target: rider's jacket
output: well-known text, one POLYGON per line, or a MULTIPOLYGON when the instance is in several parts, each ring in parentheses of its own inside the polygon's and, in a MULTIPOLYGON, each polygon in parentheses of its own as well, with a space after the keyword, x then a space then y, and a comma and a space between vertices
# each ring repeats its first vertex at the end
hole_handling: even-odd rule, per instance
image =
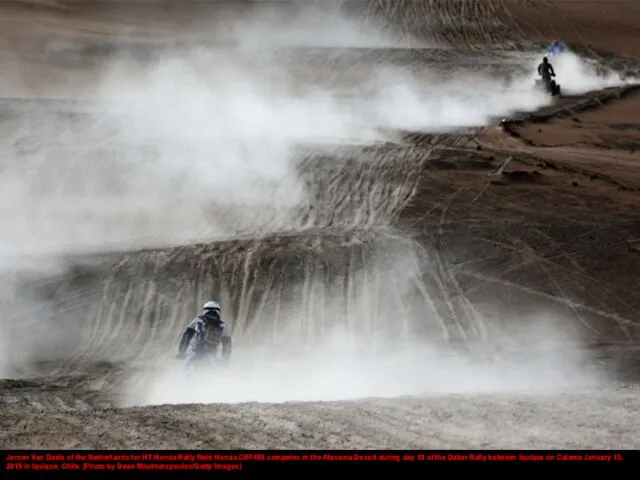
POLYGON ((550 63, 546 63, 542 62, 538 67, 538 74, 542 76, 547 77, 551 76, 554 72, 553 68, 550 63))
POLYGON ((222 356, 226 359, 231 355, 231 332, 228 324, 219 319, 215 320, 207 319, 205 316, 201 315, 194 318, 187 326, 181 338, 179 349, 180 354, 188 353, 193 355, 202 353, 217 352, 218 346, 222 344, 222 356))

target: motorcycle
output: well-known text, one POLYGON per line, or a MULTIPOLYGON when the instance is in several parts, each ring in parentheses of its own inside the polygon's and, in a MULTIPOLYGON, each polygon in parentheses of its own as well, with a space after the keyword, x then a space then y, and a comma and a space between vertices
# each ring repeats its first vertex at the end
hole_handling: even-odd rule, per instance
POLYGON ((559 84, 551 77, 555 77, 555 75, 550 75, 552 76, 546 78, 542 77, 535 80, 533 88, 534 91, 542 91, 552 96, 560 96, 561 92, 561 88, 559 84))
POLYGON ((227 364, 218 358, 216 352, 202 352, 204 353, 178 356, 175 358, 184 362, 184 372, 186 376, 209 374, 219 368, 226 368, 227 364))

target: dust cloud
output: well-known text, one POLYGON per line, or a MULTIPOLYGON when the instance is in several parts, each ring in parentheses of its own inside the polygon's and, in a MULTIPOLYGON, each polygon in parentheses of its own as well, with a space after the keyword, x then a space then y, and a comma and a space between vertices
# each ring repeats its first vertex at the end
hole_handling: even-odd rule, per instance
MULTIPOLYGON (((625 77, 620 73, 604 68, 596 61, 582 57, 574 52, 566 51, 560 55, 548 57, 556 74, 555 80, 561 86, 563 94, 570 95, 579 95, 590 91, 639 83, 640 79, 635 77, 625 77)), ((542 55, 537 55, 531 59, 531 71, 534 77, 537 77, 537 66, 542 60, 542 55)))
MULTIPOLYGON (((5 162, 2 174, 1 214, 7 227, 0 235, 0 256, 72 253, 110 249, 129 249, 231 238, 238 235, 300 228, 295 208, 305 202, 305 188, 297 172, 296 146, 324 143, 369 143, 386 140, 382 131, 395 129, 433 131, 483 125, 517 110, 532 110, 551 101, 545 96, 532 92, 530 78, 526 75, 507 86, 486 74, 460 70, 451 81, 438 80, 437 65, 416 75, 405 69, 388 66, 374 67, 374 73, 366 84, 343 86, 294 85, 291 73, 276 61, 253 65, 254 55, 240 49, 216 49, 200 46, 179 54, 166 53, 155 63, 142 67, 116 61, 102 75, 98 95, 81 125, 69 125, 63 135, 55 126, 70 122, 49 111, 41 111, 26 132, 6 127, 2 150, 5 159, 20 157, 20 162, 5 162)), ((559 81, 570 90, 584 90, 616 81, 587 76, 578 59, 556 61, 559 81)), ((254 29, 245 31, 244 38, 251 38, 254 29)))
POLYGON ((553 310, 533 308, 535 313, 513 321, 507 313, 475 312, 475 321, 482 334, 459 337, 459 326, 446 320, 435 306, 443 292, 428 287, 428 298, 416 299, 416 278, 423 267, 420 252, 398 242, 395 246, 379 249, 377 253, 385 262, 371 262, 363 271, 351 277, 356 294, 351 298, 328 297, 327 287, 319 282, 315 287, 315 307, 304 301, 310 311, 302 312, 296 303, 282 305, 277 325, 265 318, 254 319, 253 327, 236 330, 234 353, 229 367, 213 364, 195 374, 186 373, 184 361, 175 359, 176 345, 168 346, 145 367, 140 365, 132 375, 123 399, 124 406, 157 404, 323 401, 416 395, 513 393, 528 394, 563 391, 599 385, 605 378, 592 361, 590 354, 580 350, 581 332, 567 330, 567 319, 553 310))
POLYGON ((281 8, 269 9, 269 2, 265 2, 248 16, 232 18, 227 18, 224 24, 228 27, 227 42, 244 50, 255 50, 260 51, 291 47, 296 48, 380 48, 387 47, 396 48, 409 46, 414 47, 427 47, 432 45, 392 34, 376 25, 372 18, 357 22, 343 13, 340 0, 322 0, 310 1, 304 0, 299 2, 293 2, 285 14, 281 8))
MULTIPOLYGON (((469 353, 425 341, 389 340, 388 344, 375 348, 362 332, 340 327, 314 345, 306 345, 304 349, 295 349, 298 339, 291 338, 289 354, 286 347, 275 353, 240 347, 234 354, 234 360, 228 368, 212 365, 210 374, 186 375, 180 362, 173 366, 169 363, 166 371, 159 373, 141 373, 135 376, 125 404, 134 405, 181 403, 229 403, 252 402, 323 401, 433 394, 534 393, 559 391, 597 385, 601 379, 596 370, 584 366, 588 358, 575 349, 566 347, 576 345, 560 333, 560 318, 551 322, 542 314, 530 319, 517 319, 529 323, 529 328, 510 336, 493 335, 492 344, 501 346, 501 354, 491 354, 492 350, 469 353), (516 343, 525 343, 529 344, 523 349, 515 349, 516 343)), ((390 318, 388 329, 396 328, 390 318)))

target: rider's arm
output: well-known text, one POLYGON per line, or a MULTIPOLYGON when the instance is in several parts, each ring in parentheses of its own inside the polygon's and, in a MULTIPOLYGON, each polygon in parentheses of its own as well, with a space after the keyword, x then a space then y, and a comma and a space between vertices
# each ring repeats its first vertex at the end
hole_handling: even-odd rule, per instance
POLYGON ((555 76, 555 72, 551 64, 549 64, 549 69, 551 74, 555 76))
POLYGON ((228 324, 224 324, 223 330, 221 338, 222 350, 222 356, 225 361, 228 361, 231 355, 232 347, 232 343, 231 332, 228 324))
POLYGON ((178 354, 182 356, 185 352, 188 345, 191 340, 191 339, 195 333, 195 330, 191 328, 187 327, 182 336, 178 347, 178 354))
POLYGON ((186 328, 181 338, 178 348, 178 352, 180 355, 184 354, 189 343, 196 332, 196 324, 198 319, 197 318, 192 321, 189 324, 186 328))

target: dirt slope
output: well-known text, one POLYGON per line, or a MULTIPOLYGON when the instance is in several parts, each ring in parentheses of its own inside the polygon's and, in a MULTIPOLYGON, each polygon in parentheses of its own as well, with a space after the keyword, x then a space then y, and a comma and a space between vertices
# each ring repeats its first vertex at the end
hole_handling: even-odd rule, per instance
MULTIPOLYGON (((259 237, 114 255, 96 266, 83 266, 61 278, 29 280, 28 288, 49 302, 54 321, 62 322, 81 314, 83 328, 63 333, 81 341, 62 356, 50 357, 44 348, 40 357, 17 365, 14 374, 30 378, 0 383, 0 448, 64 447, 69 448, 378 448, 638 448, 638 357, 640 294, 635 285, 640 269, 639 175, 638 92, 629 86, 572 96, 540 112, 515 114, 504 123, 458 133, 390 132, 391 142, 380 147, 349 146, 339 152, 300 154, 316 203, 300 214, 300 230, 283 233, 264 230, 259 237), (608 387, 539 394, 440 395, 328 402, 167 405, 122 408, 119 395, 126 367, 148 363, 160 366, 169 359, 155 356, 159 348, 172 353, 178 331, 202 295, 219 297, 246 338, 269 338, 267 320, 284 322, 283 308, 296 303, 302 331, 312 331, 310 310, 327 308, 330 296, 339 298, 337 309, 361 308, 349 295, 368 287, 379 311, 405 318, 407 331, 453 344, 493 346, 492 329, 516 324, 540 307, 567 319, 565 327, 586 340, 578 348, 595 353, 590 361, 612 376, 608 387), (389 231, 408 230, 421 249, 414 262, 419 268, 410 285, 390 288, 382 269, 398 276, 407 241, 389 231), (376 251, 384 245, 401 251, 399 255, 379 261, 376 251), (366 169, 355 160, 366 157, 372 161, 366 169), (139 321, 122 328, 130 317, 139 321)), ((419 73, 424 64, 468 63, 490 72, 512 52, 535 51, 553 38, 567 42, 573 49, 629 74, 640 70, 640 18, 637 1, 571 1, 432 1, 382 2, 344 2, 341 8, 355 18, 384 27, 410 46, 437 41, 445 53, 376 48, 343 60, 327 60, 327 52, 288 59, 302 82, 356 82, 377 62, 411 65, 419 73)), ((199 3, 157 6, 150 2, 129 3, 33 2, 0 5, 0 59, 11 74, 0 86, 5 98, 91 98, 98 72, 115 50, 127 52, 129 65, 149 62, 159 44, 175 48, 194 39, 230 46, 238 40, 230 30, 210 28, 240 14, 229 7, 199 3)), ((85 106, 38 102, 26 104, 4 99, 4 124, 30 122, 44 111, 82 110, 85 106)), ((271 4, 268 11, 293 16, 298 7, 271 4)), ((33 327, 27 318, 14 331, 33 327)), ((527 358, 529 345, 517 352, 527 358)))
POLYGON ((383 399, 342 402, 267 404, 154 406, 150 407, 87 412, 5 413, 0 417, 2 444, 12 448, 64 448, 99 449, 103 448, 216 449, 385 449, 519 449, 589 448, 634 449, 640 444, 637 434, 639 423, 634 412, 639 406, 637 389, 606 390, 579 394, 518 396, 514 395, 489 395, 473 396, 453 395, 418 398, 383 399), (591 412, 576 421, 576 412, 591 412))

